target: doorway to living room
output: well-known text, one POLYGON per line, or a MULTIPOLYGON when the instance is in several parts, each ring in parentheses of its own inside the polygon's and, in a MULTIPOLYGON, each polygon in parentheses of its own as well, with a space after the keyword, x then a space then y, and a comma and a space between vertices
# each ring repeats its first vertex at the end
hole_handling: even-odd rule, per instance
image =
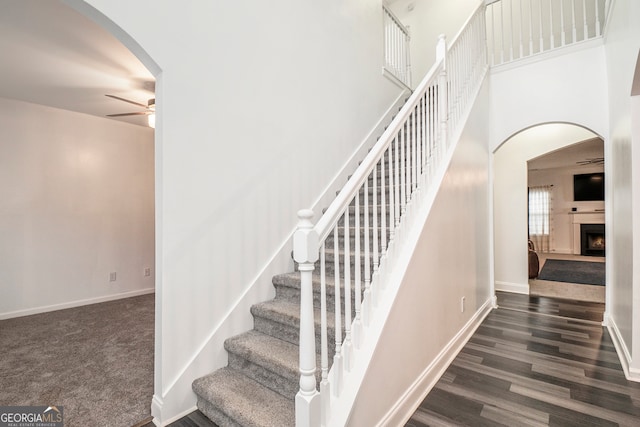
POLYGON ((578 301, 605 302, 605 260, 606 250, 604 196, 604 144, 601 138, 596 137, 538 157, 528 162, 528 235, 533 254, 530 250, 529 281, 530 295, 554 297, 578 301))

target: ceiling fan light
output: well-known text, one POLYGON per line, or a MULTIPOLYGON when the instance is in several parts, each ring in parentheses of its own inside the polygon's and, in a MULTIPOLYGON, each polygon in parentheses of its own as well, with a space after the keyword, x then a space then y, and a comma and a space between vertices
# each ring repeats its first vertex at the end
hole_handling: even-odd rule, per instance
POLYGON ((153 112, 152 114, 148 114, 147 119, 148 117, 148 123, 149 127, 156 129, 155 128, 155 115, 153 112))

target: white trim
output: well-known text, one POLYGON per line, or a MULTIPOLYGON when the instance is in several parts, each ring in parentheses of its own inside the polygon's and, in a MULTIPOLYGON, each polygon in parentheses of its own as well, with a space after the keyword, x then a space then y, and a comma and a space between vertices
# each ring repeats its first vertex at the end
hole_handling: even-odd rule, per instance
POLYGON ((526 284, 512 283, 509 282, 495 281, 495 291, 499 291, 515 293, 529 295, 529 287, 528 283, 526 284))
POLYGON ((602 36, 584 41, 582 41, 535 54, 500 64, 496 64, 489 66, 491 75, 510 70, 538 62, 565 55, 571 53, 592 48, 604 46, 604 41, 602 36))
POLYGON ((77 307, 116 300, 138 296, 154 293, 156 288, 145 288, 145 289, 127 292, 105 296, 86 299, 51 305, 3 313, 0 313, 0 320, 8 319, 26 316, 77 307))
POLYGON ((631 368, 632 360, 631 354, 630 354, 625 342, 613 318, 606 314, 605 313, 604 325, 605 323, 615 347, 617 353, 625 375, 626 379, 630 381, 640 382, 640 372, 636 369, 631 368))
POLYGON ((186 410, 164 421, 159 421, 158 416, 162 410, 162 399, 157 398, 157 396, 154 396, 152 402, 152 414, 154 417, 152 421, 155 426, 159 427, 163 427, 168 425, 184 417, 197 410, 197 406, 193 406, 186 410))
POLYGON ((492 302, 493 298, 489 298, 477 311, 474 315, 454 337, 449 342, 428 366, 406 392, 387 413, 377 425, 381 426, 404 425, 415 411, 471 337, 492 309, 492 302))
POLYGON ((411 88, 399 78, 397 77, 393 71, 389 69, 385 66, 383 66, 382 69, 382 75, 385 77, 397 86, 402 89, 411 91, 411 88))

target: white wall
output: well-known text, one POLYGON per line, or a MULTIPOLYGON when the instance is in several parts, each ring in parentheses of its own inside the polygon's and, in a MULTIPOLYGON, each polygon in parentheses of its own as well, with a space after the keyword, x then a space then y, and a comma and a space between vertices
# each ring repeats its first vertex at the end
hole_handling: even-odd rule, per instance
POLYGON ((530 128, 512 137, 494 153, 493 159, 494 223, 495 284, 496 290, 501 290, 524 293, 528 293, 527 216, 527 161, 553 151, 595 137, 594 133, 579 126, 564 124, 546 124, 530 128))
POLYGON ((498 67, 491 68, 491 150, 494 151, 511 136, 526 128, 543 123, 562 122, 580 124, 603 136, 608 134, 608 104, 606 83, 607 79, 604 52, 601 40, 563 49, 550 54, 498 67))
MULTIPOLYGON (((406 274, 359 393, 349 423, 354 426, 376 426, 389 411, 407 405, 410 409, 424 398, 423 383, 413 391, 415 401, 398 402, 420 377, 426 382, 438 373, 425 371, 481 307, 491 298, 490 273, 490 261, 488 148, 488 88, 486 83, 481 91, 428 217, 422 229, 418 246, 412 257, 406 274), (462 296, 467 300, 464 314, 460 309, 462 296)), ((399 417, 411 414, 412 410, 399 410, 399 417)), ((388 419, 391 425, 399 425, 397 418, 388 419)))
MULTIPOLYGON (((157 239, 158 254, 157 305, 160 315, 157 325, 155 393, 152 411, 160 423, 192 409, 196 401, 190 385, 194 379, 226 364, 225 337, 253 328, 249 305, 272 297, 271 275, 292 269, 290 238, 296 223, 297 209, 314 207, 318 213, 323 206, 314 204, 323 192, 336 193, 328 184, 400 94, 400 90, 382 75, 382 3, 375 0, 334 0, 319 2, 279 1, 204 2, 87 0, 102 13, 94 17, 130 45, 133 39, 156 64, 158 125, 156 129, 157 239)), ((68 1, 90 14, 83 1, 68 1)))
POLYGON ((2 198, 0 216, 0 319, 101 301, 154 290, 154 133, 151 129, 106 119, 0 98, 0 192, 2 198), (144 268, 150 268, 152 275, 144 278, 144 268), (116 272, 116 282, 110 282, 110 272, 116 272))
POLYGON ((573 175, 578 174, 584 174, 604 171, 604 165, 587 165, 581 166, 528 170, 528 186, 552 185, 553 209, 553 214, 552 218, 553 224, 552 240, 550 246, 550 252, 573 254, 573 217, 570 213, 574 207, 578 211, 592 211, 605 208, 605 201, 573 201, 573 175))
POLYGON ((633 205, 637 206, 640 195, 633 179, 637 174, 637 162, 632 162, 636 152, 632 147, 640 142, 632 138, 632 128, 640 118, 637 114, 632 117, 631 94, 633 78, 640 45, 640 5, 637 1, 623 0, 615 0, 610 29, 607 35, 605 48, 608 77, 610 128, 610 142, 605 155, 612 159, 608 173, 613 191, 611 215, 612 230, 608 240, 613 243, 607 247, 613 251, 611 270, 611 278, 608 282, 609 296, 607 311, 611 325, 618 334, 627 353, 627 361, 636 372, 636 377, 640 378, 640 322, 633 298, 640 296, 640 283, 637 278, 640 273, 640 261, 633 261, 634 251, 633 238, 640 228, 638 221, 639 212, 632 210, 633 205), (635 345, 637 350, 631 353, 635 345))
POLYGON ((445 1, 431 0, 400 0, 392 3, 389 7, 405 26, 409 27, 411 40, 410 40, 412 80, 412 86, 415 88, 433 65, 436 58, 436 47, 439 35, 444 34, 450 43, 460 30, 465 22, 482 2, 478 0, 449 0, 445 1), (409 10, 411 5, 413 10, 409 10))

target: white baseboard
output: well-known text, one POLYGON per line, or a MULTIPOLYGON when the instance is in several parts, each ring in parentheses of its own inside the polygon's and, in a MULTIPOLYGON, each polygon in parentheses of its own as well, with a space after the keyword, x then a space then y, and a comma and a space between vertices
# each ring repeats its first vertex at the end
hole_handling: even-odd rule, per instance
POLYGON ((139 290, 121 293, 98 297, 74 301, 46 306, 42 306, 23 310, 11 311, 13 312, 0 313, 0 320, 26 316, 65 309, 72 308, 99 303, 150 294, 155 292, 155 288, 148 288, 139 290))
POLYGON ((153 423, 158 427, 163 427, 168 425, 180 419, 197 410, 197 406, 194 406, 187 409, 178 414, 177 414, 166 420, 160 421, 162 412, 163 404, 162 399, 154 395, 152 402, 151 409, 151 413, 153 417, 153 423))
POLYGON ((378 424, 378 427, 405 425, 411 416, 440 378, 485 318, 493 308, 493 297, 490 297, 474 315, 443 349, 427 367, 407 391, 389 411, 378 424))
POLYGON ((605 318, 603 323, 605 323, 613 342, 621 364, 626 378, 628 381, 640 382, 640 371, 631 367, 632 360, 631 355, 622 336, 618 327, 613 318, 606 314, 605 313, 605 318))
POLYGON ((500 291, 513 293, 524 294, 529 295, 529 287, 528 283, 526 284, 513 283, 497 281, 495 283, 495 290, 500 291))

